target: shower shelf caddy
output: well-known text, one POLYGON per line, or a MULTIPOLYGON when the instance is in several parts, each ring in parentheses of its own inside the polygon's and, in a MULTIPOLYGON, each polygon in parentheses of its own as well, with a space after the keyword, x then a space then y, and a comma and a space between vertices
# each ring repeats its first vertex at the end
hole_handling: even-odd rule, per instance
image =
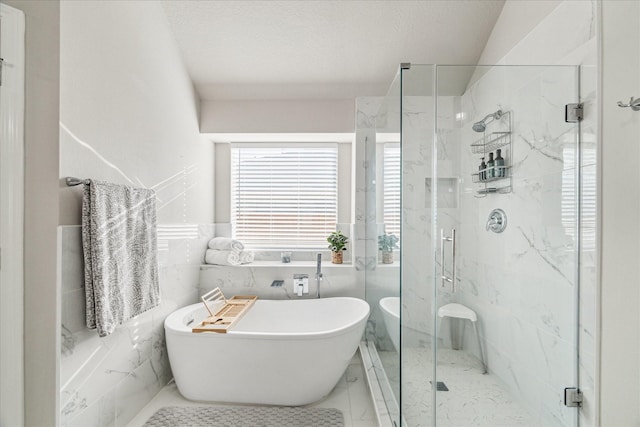
POLYGON ((481 154, 484 158, 489 153, 499 149, 503 149, 503 157, 505 160, 505 166, 484 169, 472 174, 472 183, 483 185, 478 189, 476 197, 486 197, 487 194, 504 194, 512 192, 512 181, 513 177, 511 168, 512 150, 511 118, 510 112, 506 111, 496 123, 506 123, 506 129, 490 132, 485 132, 482 138, 477 140, 471 144, 471 150, 473 154, 481 154), (503 176, 489 178, 481 180, 480 177, 482 173, 488 174, 499 169, 503 172, 503 176), (496 183, 496 185, 487 185, 491 183, 496 183))

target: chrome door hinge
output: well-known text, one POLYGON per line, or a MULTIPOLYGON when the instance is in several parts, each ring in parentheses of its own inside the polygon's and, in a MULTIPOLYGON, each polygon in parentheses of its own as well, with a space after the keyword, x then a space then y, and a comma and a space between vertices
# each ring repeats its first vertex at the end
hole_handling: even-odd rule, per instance
POLYGON ((576 123, 582 121, 584 117, 583 103, 572 103, 565 105, 565 122, 570 123, 576 123))
POLYGON ((572 387, 574 388, 564 388, 564 402, 565 406, 570 407, 581 407, 583 399, 583 394, 578 388, 572 387))

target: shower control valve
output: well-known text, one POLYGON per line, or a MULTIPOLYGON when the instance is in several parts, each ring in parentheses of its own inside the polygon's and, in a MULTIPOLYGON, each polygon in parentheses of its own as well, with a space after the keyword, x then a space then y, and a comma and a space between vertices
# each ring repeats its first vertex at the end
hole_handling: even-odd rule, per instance
POLYGON ((494 209, 490 214, 486 226, 487 231, 491 230, 495 233, 502 233, 506 227, 507 223, 507 219, 506 214, 502 209, 494 209))

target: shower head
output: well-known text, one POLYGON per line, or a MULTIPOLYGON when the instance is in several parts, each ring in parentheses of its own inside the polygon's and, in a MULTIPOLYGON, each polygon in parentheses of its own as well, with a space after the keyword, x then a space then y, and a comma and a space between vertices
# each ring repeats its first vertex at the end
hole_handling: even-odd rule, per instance
POLYGON ((485 117, 480 121, 476 122, 472 125, 472 129, 477 132, 484 132, 486 129, 487 121, 489 118, 493 118, 493 120, 498 120, 502 117, 503 113, 502 110, 498 110, 495 112, 490 114, 485 117))
POLYGON ((472 129, 476 132, 484 132, 486 129, 486 124, 483 122, 485 121, 481 121, 477 122, 472 125, 472 129))

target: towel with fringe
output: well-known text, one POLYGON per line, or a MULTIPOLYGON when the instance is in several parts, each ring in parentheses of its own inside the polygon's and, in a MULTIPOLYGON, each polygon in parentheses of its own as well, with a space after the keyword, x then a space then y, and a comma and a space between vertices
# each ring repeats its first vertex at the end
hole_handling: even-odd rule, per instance
POLYGON ((205 261, 207 264, 226 265, 234 266, 253 262, 254 258, 254 253, 249 251, 242 251, 238 253, 230 250, 223 250, 207 249, 205 255, 205 261))
POLYGON ((118 325, 160 304, 160 293, 158 277, 156 229, 156 196, 153 190, 141 189, 88 179, 84 186, 82 210, 82 234, 85 270, 86 322, 89 329, 97 329, 99 336, 103 337, 112 333, 118 325))
POLYGON ((244 246, 242 242, 231 238, 221 237, 214 237, 209 241, 208 246, 209 249, 220 250, 227 250, 232 251, 238 254, 244 250, 244 246))

